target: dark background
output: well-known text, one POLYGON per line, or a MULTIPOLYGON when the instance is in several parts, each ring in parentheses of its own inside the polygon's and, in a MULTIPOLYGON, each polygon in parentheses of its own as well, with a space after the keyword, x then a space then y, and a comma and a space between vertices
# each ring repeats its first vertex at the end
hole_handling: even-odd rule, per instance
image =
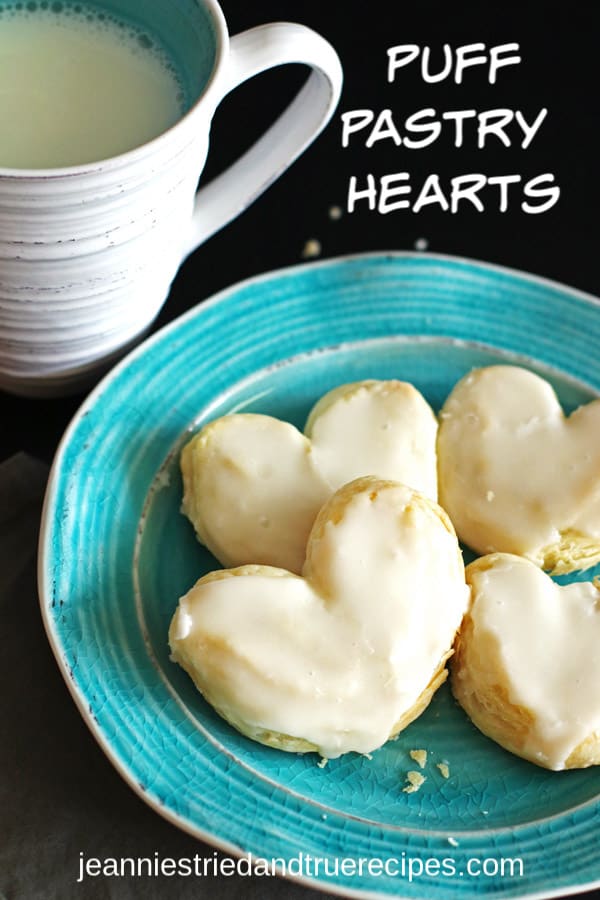
MULTIPOLYGON (((259 0, 249 3, 225 0, 223 7, 232 33, 271 20, 301 21, 321 32, 338 50, 345 72, 345 86, 337 113, 317 142, 247 211, 193 254, 180 270, 156 327, 164 324, 194 304, 236 281, 271 269, 300 262, 306 240, 319 239, 323 257, 373 250, 413 249, 418 238, 427 239, 429 251, 456 254, 519 268, 600 294, 600 266, 596 223, 600 195, 597 99, 598 51, 594 5, 523 3, 511 12, 504 4, 422 2, 413 4, 354 0, 259 0), (417 214, 405 209, 380 216, 361 203, 353 214, 332 222, 327 212, 332 205, 345 207, 349 176, 383 175, 408 170, 415 193, 428 173, 438 172, 444 185, 454 175, 478 172, 491 175, 519 173, 526 179, 550 171, 561 188, 561 198, 549 212, 533 215, 521 212, 518 186, 512 188, 508 212, 499 213, 496 189, 486 188, 483 214, 463 203, 456 216, 428 206, 417 214), (427 106, 438 110, 520 108, 530 122, 544 106, 549 112, 530 148, 504 147, 492 137, 486 150, 477 150, 471 122, 466 124, 465 147, 453 148, 451 131, 428 148, 410 151, 384 140, 367 151, 359 135, 347 150, 341 147, 340 112, 360 108, 381 109, 392 108, 399 129, 408 115, 427 106), (398 72, 395 84, 387 84, 387 47, 404 43, 429 45, 439 61, 443 42, 455 46, 475 42, 492 45, 518 41, 523 63, 500 70, 496 86, 488 84, 486 67, 467 69, 462 83, 423 84, 416 62, 398 72)), ((264 74, 237 89, 220 107, 213 124, 211 149, 204 180, 221 170, 273 120, 274 112, 283 108, 305 75, 300 67, 288 67, 264 74)), ((25 448, 49 461, 61 433, 84 395, 65 400, 24 402, 0 393, 0 458, 25 448)))
MULTIPOLYGON (((224 0, 222 5, 232 33, 270 20, 302 21, 327 37, 339 52, 345 72, 345 86, 337 113, 319 139, 251 208, 192 255, 180 269, 156 329, 215 292, 239 280, 278 267, 301 263, 305 242, 318 239, 323 257, 373 250, 412 250, 422 238, 430 251, 464 256, 526 270, 600 295, 600 272, 596 222, 599 201, 597 83, 599 71, 596 20, 593 4, 522 3, 511 10, 501 3, 406 3, 348 0, 256 0, 252 3, 224 0), (427 206, 419 215, 405 209, 383 216, 359 204, 357 212, 334 221, 328 214, 331 206, 345 207, 349 176, 382 175, 410 171, 415 196, 427 174, 438 172, 444 185, 454 175, 479 172, 489 175, 521 174, 524 180, 551 171, 561 188, 561 199, 549 212, 531 216, 520 210, 520 187, 512 188, 509 210, 500 214, 495 189, 480 194, 487 207, 482 214, 464 204, 455 216, 427 206), (472 124, 467 122, 465 147, 454 149, 451 131, 429 148, 412 152, 385 141, 366 151, 360 137, 346 151, 341 148, 340 112, 357 108, 379 109, 390 107, 400 131, 406 116, 427 106, 442 110, 520 108, 530 122, 543 106, 549 114, 529 149, 505 148, 491 137, 487 149, 477 150, 472 124), (497 85, 489 85, 485 66, 466 70, 462 86, 450 80, 434 85, 423 84, 417 62, 398 72, 394 85, 386 83, 387 47, 404 43, 430 45, 439 61, 442 44, 459 45, 481 41, 489 46, 518 41, 523 63, 499 71, 497 85)), ((48 649, 43 668, 50 717, 40 709, 42 742, 22 774, 39 780, 22 791, 32 808, 60 762, 61 776, 50 799, 45 797, 43 815, 77 828, 77 806, 87 806, 106 837, 101 847, 95 834, 80 834, 78 847, 88 855, 193 855, 198 844, 151 813, 123 784, 90 738, 63 686, 48 649)), ((161 884, 89 884, 65 895, 52 887, 66 867, 76 870, 77 858, 66 857, 64 847, 47 848, 52 839, 35 820, 30 838, 41 847, 34 869, 38 893, 29 893, 17 878, 11 898, 96 897, 188 896, 266 897, 277 894, 295 898, 319 896, 299 886, 234 880, 222 885, 184 885, 162 879, 161 884)), ((260 76, 223 101, 214 120, 206 181, 236 158, 284 107, 304 78, 304 71, 290 67, 260 76)), ((59 399, 27 400, 0 393, 0 462, 22 450, 49 464, 60 436, 85 394, 59 399)))

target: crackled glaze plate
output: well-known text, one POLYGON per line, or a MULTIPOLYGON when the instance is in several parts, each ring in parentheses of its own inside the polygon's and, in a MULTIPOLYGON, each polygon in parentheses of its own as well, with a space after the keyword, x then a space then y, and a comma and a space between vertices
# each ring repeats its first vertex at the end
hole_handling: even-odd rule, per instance
POLYGON ((313 886, 359 897, 467 898, 545 896, 568 893, 599 883, 600 769, 551 773, 510 755, 476 731, 444 686, 421 718, 370 758, 351 754, 320 767, 314 755, 293 755, 260 746, 236 733, 205 703, 183 671, 169 661, 166 630, 180 595, 216 564, 179 511, 182 494, 177 455, 190 434, 212 418, 235 410, 274 414, 301 427, 314 401, 337 384, 367 378, 397 378, 413 382, 438 409, 454 384, 470 367, 504 362, 525 365, 550 379, 568 411, 600 393, 600 304, 591 297, 540 278, 464 260, 417 254, 383 254, 345 258, 278 271, 237 285, 196 308, 144 343, 105 378, 76 415, 57 452, 45 503, 39 565, 41 605, 50 642, 79 709, 109 758, 133 789, 154 809, 183 829, 231 853, 292 862, 292 874, 313 886), (418 768, 409 751, 427 749, 426 780, 417 793, 403 792, 407 772, 418 768), (316 872, 306 857, 322 860, 316 872))

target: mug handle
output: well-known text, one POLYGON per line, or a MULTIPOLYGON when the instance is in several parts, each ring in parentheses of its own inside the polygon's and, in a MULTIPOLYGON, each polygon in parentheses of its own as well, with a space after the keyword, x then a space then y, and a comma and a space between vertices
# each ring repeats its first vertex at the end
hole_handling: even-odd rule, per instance
POLYGON ((329 121, 339 99, 343 77, 340 61, 333 47, 321 36, 307 27, 292 23, 282 22, 258 26, 231 38, 228 64, 221 99, 242 82, 270 68, 289 63, 308 64, 313 70, 300 92, 276 121, 234 164, 197 191, 190 233, 184 252, 185 257, 250 205, 270 184, 274 182, 317 136, 329 121))

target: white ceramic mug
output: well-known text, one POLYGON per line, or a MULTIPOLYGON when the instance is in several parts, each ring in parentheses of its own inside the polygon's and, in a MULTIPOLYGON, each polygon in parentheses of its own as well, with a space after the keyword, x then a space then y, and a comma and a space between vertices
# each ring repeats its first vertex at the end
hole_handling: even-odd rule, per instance
MULTIPOLYGON (((191 59, 194 16, 209 17, 214 33, 214 64, 207 84, 186 114, 172 128, 144 145, 106 161, 60 169, 34 170, 0 169, 0 387, 18 393, 36 395, 65 393, 110 364, 148 329, 167 297, 172 280, 185 257, 251 203, 304 150, 329 120, 338 100, 343 79, 336 51, 321 37, 304 26, 288 23, 263 25, 229 39, 225 18, 215 0, 113 0, 113 6, 135 5, 170 28, 179 27, 191 59), (286 63, 307 63, 313 70, 298 96, 258 142, 225 172, 197 191, 197 184, 207 155, 211 117, 222 98, 243 81, 266 69, 286 63)), ((153 21, 149 24, 157 31, 162 23, 153 21)))

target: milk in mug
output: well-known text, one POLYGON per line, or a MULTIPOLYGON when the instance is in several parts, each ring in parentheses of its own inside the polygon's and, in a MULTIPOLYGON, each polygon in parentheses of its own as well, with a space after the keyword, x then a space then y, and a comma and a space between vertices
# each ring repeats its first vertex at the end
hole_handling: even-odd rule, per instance
POLYGON ((7 3, 0 0, 0 167, 35 169, 78 165, 105 159, 132 149, 161 134, 180 118, 186 107, 186 98, 174 64, 152 34, 93 5, 52 0, 33 0, 7 3))

